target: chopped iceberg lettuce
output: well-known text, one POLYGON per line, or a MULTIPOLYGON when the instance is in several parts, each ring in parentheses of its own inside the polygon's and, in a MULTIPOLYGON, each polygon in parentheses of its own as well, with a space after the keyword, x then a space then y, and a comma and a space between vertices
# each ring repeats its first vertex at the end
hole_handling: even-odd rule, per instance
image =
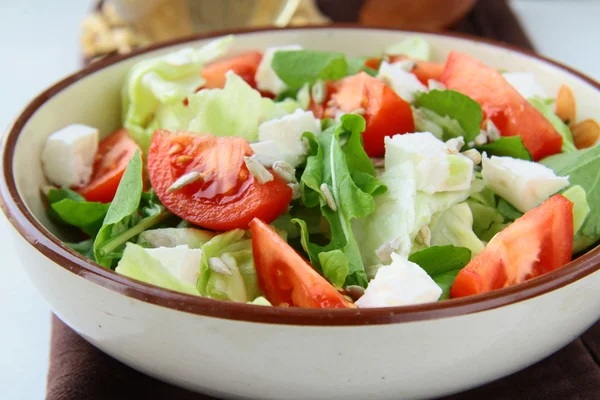
POLYGON ((252 301, 261 294, 253 263, 251 241, 245 237, 245 231, 237 229, 216 236, 202 246, 203 253, 200 268, 200 274, 197 284, 198 291, 205 296, 218 299, 242 302, 252 301))
POLYGON ((138 244, 151 248, 162 247, 173 247, 185 245, 192 249, 198 249, 215 236, 214 232, 193 228, 162 228, 143 231, 138 237, 138 244))
POLYGON ((458 247, 465 247, 471 251, 473 257, 483 250, 484 246, 482 242, 475 234, 473 230, 473 215, 468 204, 464 202, 454 205, 444 212, 433 215, 429 227, 431 235, 430 246, 437 246, 452 245, 458 247))
POLYGON ((427 41, 420 37, 416 36, 412 36, 401 42, 390 45, 384 49, 385 54, 390 55, 403 55, 410 58, 428 61, 431 59, 431 46, 427 41))
POLYGON ((198 49, 184 48, 172 53, 141 61, 131 68, 126 78, 122 93, 122 99, 123 125, 134 139, 145 151, 148 147, 156 125, 153 121, 155 113, 161 104, 174 105, 181 102, 203 84, 204 80, 201 76, 201 70, 204 64, 226 53, 234 39, 232 35, 213 41, 198 49))
POLYGON ((180 280, 169 271, 159 260, 155 258, 140 246, 132 243, 127 243, 123 255, 116 268, 116 272, 134 279, 168 289, 184 293, 196 295, 200 295, 194 284, 180 280))

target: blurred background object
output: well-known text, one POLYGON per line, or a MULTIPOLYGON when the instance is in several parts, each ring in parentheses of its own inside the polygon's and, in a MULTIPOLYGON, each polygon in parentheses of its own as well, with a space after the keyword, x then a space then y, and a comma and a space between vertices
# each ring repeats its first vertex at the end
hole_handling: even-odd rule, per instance
POLYGON ((275 26, 279 27, 326 24, 334 22, 357 22, 363 25, 434 31, 438 31, 448 27, 460 20, 472 9, 477 0, 100 0, 95 10, 83 21, 80 41, 85 59, 91 61, 110 54, 125 54, 138 47, 150 44, 179 38, 205 32, 264 26, 275 26))

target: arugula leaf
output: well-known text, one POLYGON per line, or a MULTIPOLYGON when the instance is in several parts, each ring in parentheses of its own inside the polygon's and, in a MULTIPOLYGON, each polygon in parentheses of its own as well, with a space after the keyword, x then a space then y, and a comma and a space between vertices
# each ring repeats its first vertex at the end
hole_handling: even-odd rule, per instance
POLYGON ((582 227, 579 232, 574 251, 577 252, 594 243, 600 239, 600 146, 596 146, 588 149, 580 150, 573 152, 559 154, 543 159, 541 163, 553 169, 557 175, 569 177, 570 188, 579 184, 585 191, 587 195, 587 201, 591 210, 582 227))
POLYGON ((50 205, 52 210, 59 216, 61 220, 70 225, 81 228, 87 234, 93 236, 99 231, 110 204, 95 202, 77 201, 70 199, 64 199, 50 205))
POLYGON ((482 146, 474 147, 480 152, 486 152, 489 156, 493 155, 498 156, 504 156, 531 161, 533 160, 529 152, 524 145, 520 136, 514 136, 510 137, 502 137, 495 141, 482 146))
POLYGON ((348 114, 341 117, 341 123, 326 130, 317 137, 310 133, 304 133, 310 144, 311 154, 307 160, 307 164, 301 178, 301 190, 303 203, 308 207, 315 207, 319 205, 322 213, 329 223, 331 236, 331 241, 325 246, 318 245, 309 241, 308 229, 303 220, 293 219, 301 228, 303 246, 315 267, 323 272, 328 279, 337 283, 342 282, 346 285, 358 285, 366 287, 367 278, 358 245, 351 227, 351 221, 371 214, 375 209, 374 195, 385 190, 383 185, 376 183, 374 176, 374 167, 366 165, 367 157, 362 146, 357 146, 357 141, 366 123, 361 116, 348 114), (361 177, 361 188, 356 184, 350 171, 351 165, 361 177), (343 149, 340 138, 344 135, 349 135, 345 146, 343 149), (323 265, 323 262, 331 262, 336 265, 323 265), (320 257, 318 253, 330 253, 320 257), (367 174, 372 178, 367 182, 367 174), (342 259, 345 255, 347 263, 342 259), (335 249, 340 251, 332 253, 335 249))
POLYGON ((118 260, 122 257, 126 242, 132 239, 142 232, 162 221, 172 214, 162 206, 161 212, 155 212, 143 219, 138 210, 141 200, 143 187, 142 176, 142 159, 138 149, 129 162, 126 170, 120 182, 116 193, 94 242, 93 251, 96 262, 108 268, 113 268, 118 260))
POLYGON ((87 200, 83 196, 73 190, 66 188, 55 189, 53 188, 48 191, 47 196, 48 202, 51 204, 56 203, 62 200, 67 199, 80 202, 84 202, 87 200))
POLYGON ((48 200, 49 206, 47 213, 50 219, 58 223, 74 226, 80 228, 88 235, 93 236, 98 232, 108 208, 109 204, 94 202, 87 202, 85 198, 78 193, 68 188, 63 188, 59 189, 50 189, 46 195, 48 200))
POLYGON ((529 103, 533 105, 544 117, 550 121, 553 126, 562 137, 563 139, 562 152, 572 152, 578 150, 575 146, 572 134, 569 128, 555 113, 552 106, 543 98, 537 96, 532 98, 528 99, 529 103))
POLYGON ((417 94, 415 106, 422 107, 433 111, 441 116, 447 116, 457 121, 465 132, 464 138, 466 143, 472 141, 480 132, 480 127, 483 117, 483 113, 480 105, 469 97, 459 92, 452 90, 431 90, 433 91, 417 94))
POLYGON ((442 290, 442 294, 440 300, 448 299, 450 296, 450 289, 458 273, 464 266, 468 264, 471 258, 471 251, 467 248, 448 245, 449 246, 433 246, 410 255, 408 260, 417 264, 426 271, 442 290))
POLYGON ((513 221, 521 217, 524 214, 518 210, 504 199, 499 197, 497 208, 500 214, 509 221, 513 221))
POLYGON ((287 85, 289 89, 299 89, 306 83, 312 84, 319 79, 324 80, 336 80, 348 75, 348 63, 343 53, 337 53, 307 50, 288 50, 275 52, 271 66, 281 80, 287 85))
POLYGON ((69 247, 85 257, 91 259, 89 260, 95 261, 93 250, 94 238, 90 238, 83 241, 76 243, 70 243, 66 242, 65 244, 69 247))

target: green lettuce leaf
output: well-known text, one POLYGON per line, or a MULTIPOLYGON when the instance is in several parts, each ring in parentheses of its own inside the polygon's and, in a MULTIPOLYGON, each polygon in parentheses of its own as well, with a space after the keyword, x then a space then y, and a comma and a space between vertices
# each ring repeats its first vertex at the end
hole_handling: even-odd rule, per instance
POLYGON ((483 113, 480 105, 469 97, 459 92, 452 90, 434 90, 424 93, 418 93, 415 104, 418 107, 428 109, 442 116, 446 116, 457 121, 463 129, 465 142, 473 141, 480 132, 480 127, 483 117, 483 113))
POLYGON ((118 264, 115 270, 118 273, 140 281, 158 286, 163 288, 194 295, 199 295, 197 289, 191 284, 182 281, 173 276, 161 263, 150 255, 140 246, 133 243, 127 243, 123 255, 118 264))
POLYGON ((458 273, 463 267, 467 265, 471 258, 471 253, 469 249, 461 247, 449 246, 434 246, 412 254, 410 256, 408 260, 417 264, 426 271, 442 290, 442 294, 440 300, 448 299, 450 296, 450 290, 455 279, 458 273))
POLYGON ((563 139, 562 152, 572 152, 577 150, 574 144, 573 137, 569 128, 555 113, 551 104, 550 104, 544 99, 536 96, 527 100, 547 119, 548 119, 563 139))
POLYGON ((474 217, 468 204, 463 202, 452 206, 446 211, 434 215, 429 226, 431 234, 431 246, 441 246, 450 245, 469 249, 473 257, 483 250, 484 245, 474 232, 473 227, 473 221, 474 217))
POLYGON ((583 250, 596 242, 600 239, 600 145, 586 149, 556 155, 543 159, 541 163, 553 169, 557 175, 564 176, 568 176, 570 185, 567 189, 574 186, 579 185, 585 190, 587 197, 587 202, 590 208, 590 212, 583 225, 576 236, 574 252, 578 252, 583 250))
POLYGON ((262 122, 289 114, 301 107, 298 103, 290 99, 277 103, 268 98, 263 98, 259 92, 251 87, 240 77, 230 71, 226 75, 226 83, 224 89, 204 89, 188 97, 189 105, 194 117, 184 129, 194 132, 202 133, 209 132, 214 135, 221 136, 238 136, 246 138, 250 143, 258 139, 258 126, 262 122))
POLYGON ((186 97, 204 84, 201 71, 204 64, 226 53, 233 40, 231 35, 211 42, 199 49, 185 48, 172 53, 141 61, 133 66, 128 73, 122 91, 122 102, 123 124, 135 141, 146 151, 150 143, 154 129, 158 128, 157 124, 153 122, 155 113, 161 104, 167 104, 171 105, 182 102, 186 97))
POLYGON ((475 147, 480 153, 486 152, 490 156, 494 155, 497 156, 504 156, 531 161, 532 161, 531 155, 524 145, 520 136, 514 136, 510 137, 502 137, 495 141, 484 145, 475 147))
POLYGON ((212 298, 231 301, 244 302, 252 301, 262 294, 258 286, 258 281, 254 267, 251 240, 246 238, 243 230, 237 229, 215 236, 201 247, 203 252, 197 288, 202 295, 212 298), (211 268, 210 263, 217 259, 224 264, 230 273, 217 272, 211 268))
POLYGON ((341 123, 329 128, 317 136, 305 132, 305 136, 310 142, 311 154, 307 160, 307 164, 301 178, 301 190, 303 203, 308 207, 320 206, 322 213, 329 223, 331 240, 325 247, 310 242, 307 228, 303 221, 297 220, 301 228, 306 251, 315 267, 323 272, 328 279, 338 282, 342 281, 347 285, 358 285, 366 287, 367 279, 358 244, 351 227, 352 220, 365 217, 375 210, 374 194, 385 191, 383 184, 376 183, 374 176, 374 168, 366 162, 367 157, 362 146, 355 145, 365 127, 365 120, 357 115, 348 114, 341 117, 341 123), (353 167, 355 175, 360 174, 361 188, 354 180, 349 165, 353 167), (321 260, 333 262, 334 266, 323 266, 321 260), (338 249, 339 251, 319 258, 319 253, 328 253, 338 249), (346 147, 342 146, 341 137, 347 137, 346 147), (339 260, 344 256, 348 259, 347 263, 339 260), (347 276, 343 277, 347 265, 347 276), (372 176, 367 180, 366 175, 372 176))
POLYGON ((573 214, 574 232, 576 235, 583 225, 584 222, 591 210, 591 209, 587 201, 587 197, 584 189, 580 185, 576 185, 570 187, 561 194, 573 203, 573 214))
POLYGON ((384 52, 389 55, 404 55, 410 58, 427 61, 431 60, 431 46, 427 41, 420 37, 416 36, 412 36, 399 43, 393 44, 387 47, 384 52))

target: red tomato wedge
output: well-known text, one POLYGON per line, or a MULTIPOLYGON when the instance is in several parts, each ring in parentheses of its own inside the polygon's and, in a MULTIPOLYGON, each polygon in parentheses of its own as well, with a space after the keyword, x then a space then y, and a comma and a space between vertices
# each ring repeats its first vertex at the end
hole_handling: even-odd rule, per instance
MULTIPOLYGON (((439 81, 441 80, 444 69, 444 64, 434 62, 418 60, 412 60, 415 61, 415 67, 410 71, 425 85, 427 85, 429 79, 433 79, 439 81)), ((399 55, 401 56, 390 56, 390 63, 409 59, 408 57, 399 55)))
POLYGON ((355 308, 354 304, 345 299, 328 281, 317 272, 290 246, 272 229, 265 222, 255 218, 250 223, 250 228, 252 235, 252 244, 253 254, 259 285, 265 296, 274 306, 291 306, 307 308, 355 308))
POLYGON ((76 189, 87 201, 108 203, 113 200, 115 193, 129 161, 139 147, 124 128, 118 130, 100 142, 95 158, 91 180, 86 186, 76 189))
POLYGON ((468 55, 452 52, 448 58, 441 80, 447 87, 465 94, 477 101, 482 107, 486 118, 492 120, 503 136, 521 136, 523 142, 535 161, 560 152, 562 145, 562 138, 549 121, 512 87, 499 72, 481 63, 468 55))
POLYGON ((255 51, 251 51, 227 58, 210 64, 203 67, 201 75, 206 81, 202 88, 223 88, 226 80, 225 74, 230 70, 243 79, 254 88, 256 87, 255 74, 259 64, 262 59, 262 53, 255 51))
POLYGON ((573 245, 573 217, 572 213, 573 203, 561 195, 555 195, 536 208, 529 211, 494 237, 488 244, 481 253, 476 256, 458 273, 451 290, 451 297, 463 297, 487 292, 520 283, 561 267, 571 260, 573 245))
POLYGON ((205 134, 193 134, 185 132, 171 132, 164 130, 156 130, 148 154, 148 168, 151 184, 162 203, 174 214, 194 224, 210 229, 224 231, 239 228, 245 229, 254 217, 271 222, 286 210, 292 196, 292 190, 286 183, 275 175, 273 180, 264 184, 259 183, 247 169, 243 157, 252 155, 253 151, 246 140, 240 137, 221 137, 205 134), (176 180, 191 173, 198 173, 197 179, 178 189, 170 188, 176 180))
POLYGON ((333 117, 338 110, 344 112, 349 113, 361 108, 365 110, 364 115, 366 122, 366 130, 362 134, 365 151, 370 156, 375 157, 384 155, 384 137, 410 132, 414 132, 414 122, 410 105, 382 82, 364 72, 344 78, 336 83, 337 91, 331 96, 325 116, 333 117))

